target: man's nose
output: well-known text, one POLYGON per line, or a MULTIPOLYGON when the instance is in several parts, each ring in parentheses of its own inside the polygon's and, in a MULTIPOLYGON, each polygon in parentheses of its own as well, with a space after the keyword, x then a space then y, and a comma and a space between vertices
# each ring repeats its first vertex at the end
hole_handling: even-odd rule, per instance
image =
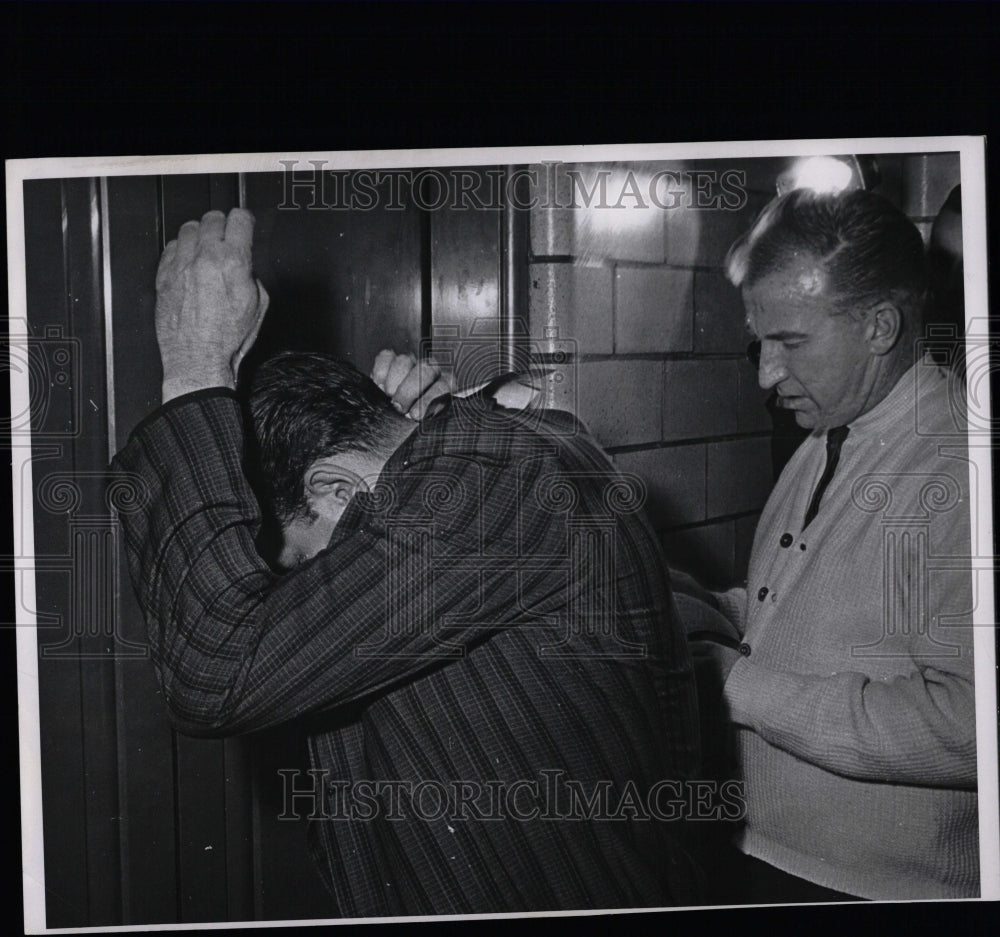
POLYGON ((779 343, 774 343, 765 341, 761 343, 760 359, 758 369, 758 381, 761 388, 768 390, 780 383, 789 375, 779 343))

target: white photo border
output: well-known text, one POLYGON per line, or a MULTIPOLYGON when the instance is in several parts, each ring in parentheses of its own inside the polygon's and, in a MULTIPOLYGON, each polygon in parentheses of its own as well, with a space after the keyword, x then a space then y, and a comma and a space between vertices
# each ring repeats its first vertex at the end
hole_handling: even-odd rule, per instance
MULTIPOLYGON (((857 153, 917 153, 956 152, 960 154, 967 344, 988 339, 987 253, 985 141, 982 137, 938 137, 873 138, 500 148, 482 148, 124 157, 19 159, 6 161, 6 178, 10 337, 13 347, 26 336, 16 326, 27 321, 23 182, 38 179, 178 174, 274 172, 284 161, 322 160, 326 170, 412 168, 517 164, 792 157, 857 153)), ((34 556, 33 499, 18 496, 18 481, 31 491, 31 448, 13 448, 15 593, 17 605, 17 656, 24 915, 25 933, 69 933, 237 928, 367 923, 368 919, 258 921, 206 924, 135 925, 47 929, 45 918, 45 877, 42 835, 42 787, 37 646, 34 615, 25 610, 37 608, 32 560, 34 556)), ((980 597, 975 614, 975 657, 980 841, 982 894, 980 900, 1000 900, 1000 800, 998 796, 995 607, 993 566, 986 573, 992 587, 980 597)), ((971 470, 992 481, 977 503, 975 557, 993 557, 992 444, 975 446, 970 435, 971 470)), ((378 921, 434 921, 630 913, 617 909, 602 911, 384 918, 378 921)), ((28 411, 28 373, 11 368, 11 417, 28 411)), ((988 422, 990 401, 986 398, 977 405, 976 417, 988 422)))

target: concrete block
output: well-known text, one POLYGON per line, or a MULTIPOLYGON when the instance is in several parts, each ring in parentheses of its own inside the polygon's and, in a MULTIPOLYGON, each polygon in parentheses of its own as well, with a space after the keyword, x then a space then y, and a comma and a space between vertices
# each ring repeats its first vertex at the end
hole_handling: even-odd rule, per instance
POLYGON ((728 205, 733 206, 740 193, 753 193, 771 198, 776 196, 776 179, 791 160, 786 157, 735 157, 722 159, 693 160, 686 162, 686 170, 693 184, 697 184, 698 174, 705 174, 700 184, 705 191, 723 197, 728 205))
POLYGON ((705 445, 694 444, 616 454, 613 461, 622 472, 633 474, 641 478, 647 486, 647 513, 655 529, 661 530, 680 524, 696 522, 705 519, 705 445))
POLYGON ((649 198, 652 172, 643 163, 617 163, 613 164, 560 164, 547 171, 540 167, 539 202, 530 212, 531 250, 535 256, 571 255, 585 262, 610 259, 628 261, 663 262, 664 211, 649 198), (547 196, 554 191, 555 197, 547 196))
POLYGON ((661 425, 662 362, 642 360, 606 361, 577 363, 573 374, 576 384, 577 413, 600 443, 605 446, 633 445, 659 441, 661 425))
POLYGON ((750 438, 707 444, 707 517, 714 517, 757 510, 763 506, 773 486, 773 478, 770 440, 766 437, 750 438))
POLYGON ((733 583, 743 582, 747 579, 750 558, 756 529, 760 517, 759 513, 736 519, 734 523, 735 529, 734 562, 733 583))
POLYGON ((664 364, 663 423, 663 440, 684 439, 737 433, 737 362, 730 360, 709 360, 668 360, 664 364))
POLYGON ((618 353, 686 351, 692 349, 693 277, 692 272, 659 267, 618 267, 615 276, 615 349, 618 353))
POLYGON ((699 271, 694 273, 694 351, 709 353, 743 353, 750 339, 745 324, 746 314, 739 290, 730 284, 721 271, 699 271))
POLYGON ((717 588, 725 588, 732 584, 733 576, 735 545, 735 522, 723 521, 676 530, 665 530, 661 536, 661 543, 669 565, 691 574, 704 585, 717 588))
POLYGON ((737 210, 729 210, 722 208, 701 210, 694 208, 676 209, 667 213, 665 229, 665 259, 668 264, 722 267, 728 249, 736 239, 748 230, 762 207, 771 199, 767 196, 750 192, 744 206, 737 210))
POLYGON ((585 267, 572 264, 532 264, 529 269, 529 298, 530 334, 542 350, 547 350, 543 339, 557 334, 559 339, 573 341, 577 353, 610 354, 613 350, 612 271, 610 267, 585 267))
POLYGON ((772 425, 771 417, 765 405, 772 391, 761 390, 757 377, 758 373, 750 361, 745 358, 736 361, 738 380, 737 432, 743 433, 771 431, 772 425))

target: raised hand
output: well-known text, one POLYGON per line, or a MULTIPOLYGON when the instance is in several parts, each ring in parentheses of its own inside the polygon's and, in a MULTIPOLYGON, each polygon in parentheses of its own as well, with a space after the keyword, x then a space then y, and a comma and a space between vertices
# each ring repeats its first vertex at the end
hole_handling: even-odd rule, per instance
POLYGON ((428 358, 419 361, 411 354, 398 354, 386 348, 376 356, 371 375, 372 379, 390 398, 394 406, 399 412, 412 419, 422 419, 428 406, 436 399, 453 391, 454 387, 453 375, 428 358))
POLYGON ((251 212, 235 207, 227 216, 219 211, 209 211, 199 221, 189 221, 182 226, 176 240, 166 244, 156 276, 156 330, 163 371, 162 402, 188 392, 209 387, 234 387, 240 362, 254 343, 270 299, 261 284, 252 277, 251 256, 254 220, 251 212))

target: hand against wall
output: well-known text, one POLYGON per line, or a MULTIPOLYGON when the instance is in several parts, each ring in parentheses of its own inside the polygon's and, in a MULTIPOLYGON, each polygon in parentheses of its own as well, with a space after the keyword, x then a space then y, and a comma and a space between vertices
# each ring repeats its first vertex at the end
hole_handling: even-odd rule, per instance
POLYGON ((421 419, 429 406, 434 400, 454 390, 454 379, 451 373, 444 370, 429 357, 419 361, 411 354, 397 354, 389 349, 383 349, 376 357, 371 374, 372 379, 390 398, 394 406, 399 412, 412 419, 421 419))
POLYGON ((166 244, 156 276, 156 330, 163 371, 162 402, 185 393, 209 387, 234 387, 239 364, 254 343, 270 299, 261 284, 252 277, 251 254, 254 220, 250 212, 236 207, 227 216, 218 210, 206 213, 200 221, 189 221, 182 226, 176 240, 166 244))

